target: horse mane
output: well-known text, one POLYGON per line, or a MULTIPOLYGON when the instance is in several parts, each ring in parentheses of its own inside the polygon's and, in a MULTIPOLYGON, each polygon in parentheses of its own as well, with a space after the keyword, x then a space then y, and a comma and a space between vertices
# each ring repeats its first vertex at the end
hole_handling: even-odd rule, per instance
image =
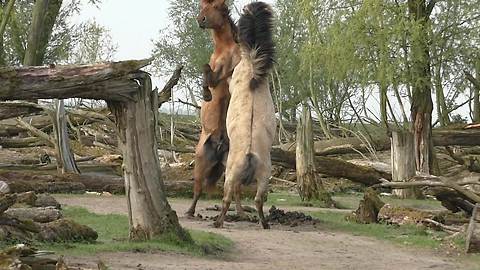
POLYGON ((222 12, 227 21, 231 28, 232 34, 235 42, 238 43, 237 34, 238 36, 238 28, 235 22, 232 18, 231 14, 231 10, 229 8, 226 4, 223 4, 221 10, 222 12))
POLYGON ((273 39, 273 10, 269 5, 263 2, 254 2, 244 7, 244 12, 241 16, 238 23, 239 39, 242 51, 248 55, 253 65, 253 73, 254 75, 250 83, 250 86, 252 90, 256 89, 260 83, 266 79, 270 69, 274 66, 275 46, 273 39))

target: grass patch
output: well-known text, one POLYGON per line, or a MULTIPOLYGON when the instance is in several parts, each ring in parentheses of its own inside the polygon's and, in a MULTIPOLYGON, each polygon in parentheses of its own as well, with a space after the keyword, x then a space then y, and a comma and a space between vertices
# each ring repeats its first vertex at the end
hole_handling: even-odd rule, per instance
POLYGON ((366 236, 387 241, 398 244, 409 246, 429 248, 438 248, 441 243, 442 238, 448 235, 447 233, 429 230, 422 226, 410 225, 405 225, 399 226, 383 224, 360 224, 353 222, 345 221, 345 214, 339 213, 320 211, 310 213, 313 217, 317 218, 321 221, 320 225, 327 230, 347 232, 353 235, 362 236, 366 236))
POLYGON ((217 234, 206 232, 191 230, 189 232, 194 240, 193 244, 179 241, 172 235, 165 235, 159 238, 144 242, 132 242, 128 241, 128 234, 129 228, 127 216, 117 214, 99 215, 80 207, 66 207, 64 211, 64 216, 81 224, 89 226, 96 230, 99 236, 96 243, 58 243, 41 244, 40 248, 54 251, 60 254, 79 255, 88 255, 103 252, 110 252, 133 251, 138 252, 161 251, 169 251, 194 255, 199 256, 205 255, 218 254, 228 250, 234 243, 227 238, 217 234))
MULTIPOLYGON (((303 202, 298 194, 288 193, 269 193, 268 198, 267 205, 286 206, 306 206, 322 208, 326 206, 323 202, 314 200, 309 202, 303 202)), ((396 206, 401 206, 414 208, 428 210, 440 210, 444 209, 439 201, 428 199, 423 200, 407 199, 400 199, 393 197, 383 197, 382 195, 381 200, 386 203, 396 206)), ((363 193, 359 194, 335 194, 332 198, 336 203, 338 209, 357 209, 359 202, 363 197, 363 193)))

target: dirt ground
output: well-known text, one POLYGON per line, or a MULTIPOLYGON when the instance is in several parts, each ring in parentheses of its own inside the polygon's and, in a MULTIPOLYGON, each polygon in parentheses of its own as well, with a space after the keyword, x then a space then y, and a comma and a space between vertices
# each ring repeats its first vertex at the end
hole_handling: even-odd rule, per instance
MULTIPOLYGON (((68 258, 70 263, 80 263, 100 259, 107 263, 112 269, 203 269, 284 269, 326 269, 371 269, 408 270, 421 269, 449 270, 456 269, 475 269, 475 266, 461 264, 452 258, 445 258, 427 251, 405 248, 370 238, 335 232, 318 230, 311 231, 292 231, 273 226, 272 230, 261 230, 259 225, 244 223, 226 223, 225 229, 214 229, 211 222, 187 219, 182 215, 188 207, 189 200, 172 200, 171 205, 179 214, 182 225, 187 228, 215 232, 223 235, 231 239, 235 242, 234 250, 224 258, 215 258, 195 257, 171 253, 159 252, 153 254, 149 253, 114 253, 98 254, 96 258, 68 258)), ((110 197, 60 196, 59 200, 63 205, 82 206, 96 213, 126 213, 126 203, 124 197, 110 197)), ((204 201, 198 204, 199 214, 214 216, 216 212, 208 212, 204 209, 208 206, 204 201)))

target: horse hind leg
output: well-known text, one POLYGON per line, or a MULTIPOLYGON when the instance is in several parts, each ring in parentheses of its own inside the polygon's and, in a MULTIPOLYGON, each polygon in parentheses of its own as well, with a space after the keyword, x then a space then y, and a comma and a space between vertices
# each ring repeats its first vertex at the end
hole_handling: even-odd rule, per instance
POLYGON ((190 207, 185 214, 185 215, 189 217, 193 217, 194 216, 197 203, 202 193, 202 187, 205 176, 209 168, 208 169, 206 158, 203 153, 197 153, 196 157, 195 158, 195 165, 193 174, 194 176, 194 187, 193 194, 194 192, 192 203, 190 207))
POLYGON ((227 178, 225 179, 224 190, 224 194, 223 201, 222 210, 216 221, 214 223, 214 227, 219 228, 223 227, 224 220, 231 203, 234 191, 233 186, 232 180, 231 178, 227 178))
POLYGON ((255 198, 255 203, 256 207, 259 217, 263 229, 270 229, 270 226, 264 215, 263 209, 263 205, 266 198, 266 193, 268 190, 268 178, 259 178, 257 181, 257 192, 255 198))
POLYGON ((234 193, 236 210, 237 214, 240 218, 240 219, 245 220, 247 219, 247 215, 246 215, 244 210, 241 204, 241 183, 236 183, 234 193))

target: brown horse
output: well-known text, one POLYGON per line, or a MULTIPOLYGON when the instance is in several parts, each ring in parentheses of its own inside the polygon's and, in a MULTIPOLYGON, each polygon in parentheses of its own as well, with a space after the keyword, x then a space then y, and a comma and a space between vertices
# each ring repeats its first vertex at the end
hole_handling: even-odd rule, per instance
POLYGON ((224 0, 202 0, 200 5, 201 9, 200 13, 197 19, 200 27, 204 29, 211 29, 214 46, 214 52, 211 57, 210 62, 204 66, 204 80, 203 84, 204 92, 204 100, 201 107, 201 123, 202 129, 199 141, 196 147, 194 175, 194 195, 192 204, 186 214, 190 217, 194 215, 197 202, 201 194, 203 182, 206 182, 207 189, 213 188, 225 170, 226 157, 229 147, 229 142, 226 130, 226 115, 230 97, 229 86, 231 75, 235 66, 240 60, 240 51, 235 40, 237 29, 232 19, 231 19, 229 10, 224 0))
POLYGON ((255 198, 255 203, 263 228, 270 228, 263 214, 263 204, 266 199, 268 188, 268 182, 271 175, 271 158, 270 153, 275 135, 276 123, 273 101, 269 89, 268 74, 274 64, 274 45, 272 37, 272 30, 273 12, 270 6, 262 2, 255 2, 246 6, 238 24, 239 32, 238 37, 241 50, 241 60, 234 70, 230 87, 231 97, 227 114, 227 128, 230 144, 226 168, 222 212, 214 224, 215 228, 223 226, 225 216, 234 195, 236 200, 239 200, 239 190, 241 185, 248 185, 256 181, 257 185, 257 192, 255 198))

